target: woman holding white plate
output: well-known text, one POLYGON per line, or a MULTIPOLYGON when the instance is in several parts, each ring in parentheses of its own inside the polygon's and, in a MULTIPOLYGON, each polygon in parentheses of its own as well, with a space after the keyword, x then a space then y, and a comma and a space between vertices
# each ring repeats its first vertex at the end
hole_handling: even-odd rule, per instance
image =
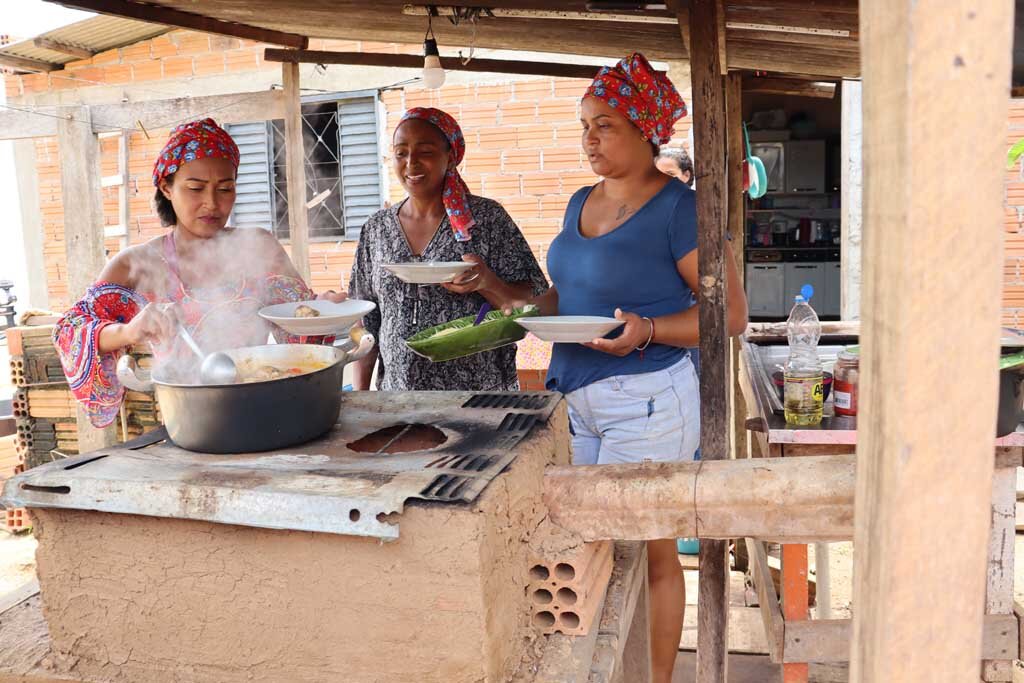
MULTIPOLYGON (((685 183, 661 173, 656 165, 660 145, 671 139, 674 123, 686 113, 685 104, 670 81, 637 53, 598 73, 581 102, 582 144, 594 172, 604 180, 576 192, 567 206, 562 230, 549 247, 548 265, 553 287, 535 300, 544 316, 558 316, 546 323, 543 318, 522 319, 519 323, 543 336, 545 324, 563 332, 586 322, 572 316, 603 316, 615 319, 603 328, 590 326, 596 339, 581 344, 555 343, 546 386, 566 394, 573 433, 573 463, 580 465, 693 460, 700 436, 698 380, 686 348, 699 345, 698 312, 690 297, 698 286, 697 228, 695 194, 685 183), (610 325, 618 328, 604 337, 610 325)), ((674 539, 648 542, 654 681, 669 683, 682 628, 685 588, 674 539)), ((731 255, 727 255, 728 333, 740 334, 747 323, 745 295, 731 255)))
POLYGON ((514 345, 436 364, 412 352, 403 341, 426 328, 477 313, 485 303, 497 309, 547 290, 547 282, 522 233, 504 208, 496 201, 470 194, 457 169, 465 152, 465 142, 457 122, 445 112, 430 108, 415 108, 406 112, 393 135, 393 170, 409 197, 372 215, 362 229, 351 278, 350 296, 376 303, 378 309, 364 318, 364 326, 380 341, 377 349, 355 364, 354 388, 369 390, 373 371, 379 360, 377 389, 394 391, 435 390, 509 391, 518 389, 514 345))

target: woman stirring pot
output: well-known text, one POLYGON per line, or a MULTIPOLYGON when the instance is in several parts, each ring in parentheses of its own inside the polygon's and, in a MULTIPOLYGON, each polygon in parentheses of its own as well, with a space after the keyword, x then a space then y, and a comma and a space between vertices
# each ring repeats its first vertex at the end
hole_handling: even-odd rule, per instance
MULTIPOLYGON (((110 425, 118 413, 125 392, 116 376, 116 359, 129 346, 151 342, 161 372, 186 376, 196 371, 195 357, 176 334, 179 323, 185 327, 206 353, 267 343, 269 327, 256 313, 266 305, 316 298, 275 238, 264 229, 237 230, 226 226, 236 198, 235 185, 240 151, 230 135, 209 118, 175 127, 154 166, 155 205, 162 224, 171 229, 168 233, 118 253, 101 272, 96 283, 60 320, 53 336, 71 389, 95 427, 110 425)), ((323 342, 322 338, 302 340, 274 331, 279 341, 323 342)), ((341 302, 346 296, 328 291, 323 298, 341 302)))

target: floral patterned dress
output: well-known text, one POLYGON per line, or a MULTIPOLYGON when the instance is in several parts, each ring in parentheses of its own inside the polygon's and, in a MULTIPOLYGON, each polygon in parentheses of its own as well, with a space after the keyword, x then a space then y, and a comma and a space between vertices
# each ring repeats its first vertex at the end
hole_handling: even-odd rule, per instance
POLYGON ((461 261, 464 254, 478 254, 498 276, 508 283, 529 283, 535 295, 549 288, 542 271, 522 234, 510 216, 497 201, 469 194, 469 204, 476 223, 469 241, 457 241, 447 216, 421 255, 412 252, 398 218, 400 204, 379 211, 369 218, 362 230, 351 277, 350 297, 376 302, 378 308, 364 319, 364 326, 377 338, 379 347, 378 388, 385 391, 426 390, 518 391, 515 345, 436 364, 413 353, 403 341, 424 329, 478 312, 485 299, 477 293, 466 295, 454 294, 437 285, 421 286, 406 284, 383 268, 380 264, 433 261, 461 261))
MULTIPOLYGON (((175 303, 183 323, 205 352, 266 344, 272 331, 279 342, 327 343, 334 338, 296 338, 271 327, 256 315, 262 307, 279 303, 312 299, 316 296, 301 279, 269 273, 259 277, 243 277, 237 282, 206 288, 190 288, 183 283, 178 273, 172 234, 164 237, 164 262, 172 278, 168 293, 138 292, 122 285, 99 281, 59 321, 54 332, 54 341, 72 392, 94 426, 104 427, 115 421, 125 392, 116 375, 116 363, 122 352, 100 353, 98 347, 100 332, 110 324, 130 322, 148 303, 175 303)), ((167 370, 176 369, 184 375, 195 368, 195 357, 179 338, 153 349, 157 367, 167 370)))

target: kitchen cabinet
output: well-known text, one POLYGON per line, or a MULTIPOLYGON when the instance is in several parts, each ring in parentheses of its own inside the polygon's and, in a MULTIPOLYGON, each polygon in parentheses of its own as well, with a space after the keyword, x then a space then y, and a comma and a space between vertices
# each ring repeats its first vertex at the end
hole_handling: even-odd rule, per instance
POLYGON ((820 313, 823 305, 823 295, 826 287, 825 268, 827 264, 815 262, 784 263, 784 314, 787 314, 792 305, 794 297, 800 293, 803 286, 809 283, 814 289, 814 294, 811 300, 812 307, 820 313))
POLYGON ((826 157, 824 140, 786 141, 784 153, 785 181, 785 193, 824 193, 826 189, 825 184, 826 157))
POLYGON ((841 287, 842 283, 840 262, 829 262, 824 264, 825 268, 825 288, 822 309, 823 315, 840 317, 841 311, 841 287))
POLYGON ((785 265, 780 263, 747 263, 745 277, 748 311, 750 316, 764 317, 784 315, 785 307, 784 287, 785 273, 785 265))

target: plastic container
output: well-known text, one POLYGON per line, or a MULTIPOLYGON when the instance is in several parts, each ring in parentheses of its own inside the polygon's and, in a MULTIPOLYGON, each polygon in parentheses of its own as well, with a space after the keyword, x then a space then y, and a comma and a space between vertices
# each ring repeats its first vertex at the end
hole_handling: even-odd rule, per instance
POLYGON ((824 399, 823 378, 823 368, 817 352, 817 346, 821 333, 821 326, 818 318, 808 301, 814 290, 808 285, 804 285, 803 294, 796 296, 787 324, 790 355, 784 369, 784 411, 787 424, 798 426, 814 426, 821 423, 824 399))
POLYGON ((846 348, 838 354, 833 370, 834 379, 833 383, 834 411, 836 415, 853 416, 857 415, 859 375, 859 346, 852 346, 846 348))
POLYGON ((693 555, 697 555, 699 552, 699 539, 677 539, 677 550, 678 554, 693 555))

